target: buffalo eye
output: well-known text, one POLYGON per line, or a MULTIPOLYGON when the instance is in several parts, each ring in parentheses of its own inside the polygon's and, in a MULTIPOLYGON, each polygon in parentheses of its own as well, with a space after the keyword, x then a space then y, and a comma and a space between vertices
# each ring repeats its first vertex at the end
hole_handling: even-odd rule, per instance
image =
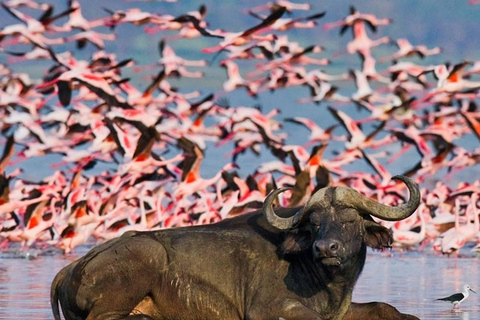
POLYGON ((341 222, 344 223, 353 223, 357 221, 358 221, 359 216, 356 210, 346 210, 344 211, 343 211, 340 217, 341 222))

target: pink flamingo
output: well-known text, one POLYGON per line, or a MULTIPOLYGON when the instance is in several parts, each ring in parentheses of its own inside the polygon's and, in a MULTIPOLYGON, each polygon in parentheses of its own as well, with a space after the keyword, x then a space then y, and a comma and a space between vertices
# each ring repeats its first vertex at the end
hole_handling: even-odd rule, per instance
POLYGON ((92 236, 94 232, 98 227, 98 224, 94 223, 91 223, 75 228, 72 226, 68 226, 62 231, 61 238, 57 243, 56 246, 63 250, 65 255, 71 253, 74 248, 85 243, 92 236))
POLYGON ((145 24, 149 22, 157 16, 149 12, 142 11, 138 8, 129 8, 124 11, 120 10, 116 11, 112 11, 104 8, 104 10, 110 14, 110 16, 107 20, 105 25, 114 28, 120 24, 126 23, 130 23, 136 25, 141 25, 145 24))
POLYGON ((275 9, 279 7, 284 7, 289 13, 295 10, 310 10, 311 6, 309 3, 295 3, 285 0, 276 0, 278 1, 271 2, 248 9, 247 12, 251 12, 270 11, 275 9))
POLYGON ((480 88, 480 81, 473 81, 465 79, 464 75, 464 71, 467 66, 472 63, 468 61, 464 61, 453 66, 453 67, 449 72, 444 82, 439 83, 436 90, 432 94, 443 92, 452 93, 456 93, 464 91, 468 91, 480 88))
MULTIPOLYGON (((284 31, 289 30, 293 28, 312 28, 318 25, 317 24, 316 20, 321 18, 326 14, 325 10, 324 12, 317 13, 306 17, 292 18, 282 18, 278 19, 272 24, 268 27, 273 30, 284 31)), ((248 13, 253 16, 262 20, 265 20, 267 16, 257 14, 253 11, 249 11, 248 13)))
POLYGON ((199 78, 203 77, 203 72, 190 72, 186 70, 185 66, 192 66, 201 67, 206 65, 206 60, 195 60, 197 61, 183 59, 177 56, 174 51, 170 46, 166 45, 164 41, 161 41, 159 46, 161 57, 159 62, 164 68, 166 76, 173 75, 171 74, 192 78, 199 78))
POLYGON ((302 125, 310 131, 310 135, 308 139, 308 146, 315 143, 338 139, 337 137, 333 137, 331 134, 336 125, 333 125, 326 129, 325 130, 318 126, 315 122, 308 118, 302 117, 295 117, 291 118, 286 118, 285 121, 294 123, 302 125))
MULTIPOLYGON (((127 82, 119 83, 118 86, 127 96, 126 100, 129 105, 136 106, 146 106, 152 102, 156 100, 154 96, 154 92, 160 88, 160 84, 166 79, 166 75, 165 70, 162 69, 152 80, 148 86, 143 92, 139 90, 127 82)), ((138 109, 125 109, 123 112, 130 117, 134 116, 136 114, 137 116, 142 115, 141 121, 147 121, 148 124, 155 118, 151 115, 147 115, 146 110, 138 109)), ((155 112, 159 115, 154 119, 156 120, 160 115, 160 110, 155 111, 153 110, 150 112, 155 112)))
MULTIPOLYGON (((402 130, 398 129, 392 129, 391 132, 398 140, 409 144, 400 152, 403 152, 407 148, 411 147, 413 145, 415 146, 422 157, 422 161, 427 162, 431 160, 435 155, 431 149, 423 136, 422 136, 420 132, 415 126, 411 125, 402 130)), ((393 161, 393 158, 390 160, 393 161)))
POLYGON ((185 157, 185 159, 177 166, 183 171, 181 177, 182 181, 175 191, 173 196, 180 197, 188 196, 200 190, 212 185, 221 178, 223 172, 238 167, 234 164, 226 164, 213 178, 206 180, 201 178, 200 171, 201 164, 204 157, 203 152, 196 143, 190 140, 185 137, 181 137, 178 142, 179 147, 183 149, 185 157))
POLYGON ((358 124, 345 113, 340 110, 336 110, 330 106, 329 108, 328 108, 330 112, 339 122, 346 130, 348 134, 348 141, 345 145, 346 150, 359 149, 363 149, 369 147, 373 148, 382 145, 386 142, 390 142, 390 138, 386 137, 380 140, 374 140, 374 138, 383 128, 386 122, 383 122, 371 133, 368 136, 363 133, 358 124))
POLYGON ((13 155, 15 153, 14 148, 14 139, 11 135, 7 140, 3 152, 2 156, 0 160, 0 216, 4 215, 10 212, 12 212, 18 209, 28 207, 48 200, 52 197, 46 194, 31 198, 22 200, 16 200, 11 198, 11 193, 9 185, 9 181, 11 177, 5 175, 4 171, 10 159, 13 155))
POLYGON ((79 32, 71 36, 66 36, 68 37, 63 38, 65 42, 71 42, 76 41, 78 49, 84 48, 88 41, 101 50, 105 49, 105 41, 113 41, 117 38, 115 34, 107 34, 101 33, 91 30, 79 32))
POLYGON ((178 30, 179 32, 177 36, 173 36, 164 38, 166 40, 175 40, 181 38, 194 38, 200 36, 201 34, 193 25, 189 20, 192 19, 196 19, 200 27, 204 28, 208 25, 204 20, 207 13, 207 8, 205 5, 201 5, 197 11, 190 11, 186 13, 176 17, 168 15, 156 16, 152 17, 151 22, 159 26, 149 27, 150 26, 145 27, 145 31, 149 34, 152 34, 159 31, 170 30, 178 30))
POLYGON ((415 232, 408 230, 399 230, 394 227, 392 230, 393 232, 394 246, 400 247, 401 249, 407 247, 407 248, 412 247, 421 243, 425 239, 426 233, 426 225, 424 215, 430 213, 429 208, 422 202, 416 212, 417 214, 416 216, 419 218, 421 223, 420 228, 420 232, 415 232))
POLYGON ((52 59, 56 61, 58 65, 64 68, 60 75, 51 81, 47 81, 37 86, 37 89, 49 89, 53 86, 56 86, 61 104, 65 106, 70 104, 73 86, 73 81, 77 82, 86 87, 97 96, 105 100, 108 104, 128 108, 132 108, 123 98, 116 95, 107 79, 112 76, 112 73, 104 72, 105 73, 96 72, 88 67, 84 61, 77 61, 74 59, 69 59, 66 61, 60 56, 49 50, 51 54, 52 59))
POLYGON ((385 186, 387 186, 391 180, 392 175, 391 174, 374 156, 368 154, 363 150, 362 149, 362 154, 367 163, 371 166, 380 177, 381 181, 378 187, 385 186))
MULTIPOLYGON (((13 231, 4 232, 4 236, 11 241, 22 242, 22 248, 26 246, 30 246, 44 233, 53 226, 56 216, 54 211, 47 215, 44 210, 50 198, 42 200, 41 202, 32 203, 28 205, 24 214, 24 228, 12 230, 13 231)), ((50 205, 53 209, 53 204, 50 205)))
POLYGON ((368 101, 371 96, 375 94, 369 83, 367 76, 362 71, 356 70, 354 70, 350 72, 352 76, 355 80, 355 85, 357 89, 357 90, 354 94, 353 92, 352 97, 351 97, 353 101, 368 101))
POLYGON ((460 250, 467 242, 472 240, 480 230, 478 211, 476 204, 478 196, 475 192, 471 197, 469 205, 467 207, 466 215, 469 216, 473 214, 474 223, 470 223, 470 218, 466 225, 460 225, 459 221, 460 201, 456 198, 454 213, 455 211, 455 228, 451 229, 444 233, 441 242, 441 252, 445 254, 450 254, 454 252, 458 256, 460 250))
POLYGON ((103 26, 106 24, 107 19, 104 18, 92 21, 85 19, 82 13, 80 4, 78 0, 69 0, 69 7, 71 10, 69 14, 69 18, 67 22, 57 29, 61 31, 67 32, 73 29, 79 29, 85 31, 89 30, 96 27, 103 26))
POLYGON ((359 53, 365 57, 371 57, 371 49, 381 44, 387 44, 392 40, 388 37, 383 37, 374 40, 370 39, 366 31, 364 23, 357 23, 353 25, 353 38, 347 45, 346 51, 350 54, 359 53))
POLYGON ((228 195, 226 199, 224 199, 220 198, 222 203, 220 211, 218 213, 222 220, 223 219, 227 218, 232 211, 238 203, 239 199, 240 190, 236 190, 238 191, 234 191, 229 195, 228 195))
POLYGON ((216 46, 203 49, 202 52, 207 53, 211 53, 224 50, 231 46, 241 46, 247 44, 252 40, 272 40, 274 39, 273 35, 261 36, 257 35, 260 31, 264 31, 283 15, 286 9, 282 7, 276 9, 267 17, 263 21, 257 25, 244 31, 234 33, 217 30, 212 31, 202 27, 199 20, 192 16, 186 16, 184 20, 187 22, 192 22, 194 26, 201 34, 205 36, 224 39, 216 46))
MULTIPOLYGON (((329 59, 324 58, 320 59, 313 58, 306 56, 310 52, 319 52, 323 51, 323 48, 318 46, 310 46, 306 48, 301 48, 301 47, 296 50, 283 54, 280 58, 270 61, 258 66, 258 69, 254 71, 247 74, 247 77, 252 77, 260 74, 265 71, 271 71, 277 69, 290 70, 295 72, 295 67, 299 65, 319 65, 323 66, 331 63, 329 59)), ((300 80, 297 84, 303 84, 300 80)))
POLYGON ((352 6, 350 8, 350 14, 342 20, 336 22, 328 23, 324 24, 323 29, 325 30, 329 30, 334 28, 341 27, 340 33, 343 34, 348 28, 353 26, 359 23, 366 23, 374 33, 377 29, 377 26, 382 25, 387 25, 391 23, 392 19, 388 18, 380 19, 375 16, 376 15, 371 14, 367 14, 361 13, 352 6))
POLYGON ((226 68, 227 75, 228 79, 223 85, 223 89, 227 92, 232 91, 238 87, 245 84, 246 81, 242 77, 239 72, 238 66, 235 62, 231 61, 224 61, 221 65, 226 68))
POLYGON ((424 58, 426 56, 438 54, 442 52, 442 49, 439 47, 429 49, 424 45, 413 46, 407 39, 401 38, 395 41, 396 46, 398 47, 398 51, 391 55, 383 58, 379 59, 379 62, 384 62, 392 60, 397 60, 401 58, 415 56, 413 55, 417 55, 421 58, 424 58))
POLYGON ((33 18, 28 15, 8 6, 5 2, 1 4, 4 9, 15 18, 21 21, 26 24, 27 29, 31 32, 40 34, 45 32, 49 30, 55 30, 55 28, 52 24, 54 21, 65 16, 69 14, 74 10, 71 8, 59 14, 52 16, 53 8, 52 6, 49 6, 39 20, 33 18))
POLYGON ((34 9, 38 9, 44 11, 48 10, 51 6, 51 5, 44 3, 40 4, 35 1, 29 0, 8 0, 3 3, 10 8, 15 7, 19 7, 23 6, 28 7, 34 9))
POLYGON ((15 52, 6 50, 2 48, 0 48, 0 52, 3 52, 12 56, 8 58, 8 62, 11 63, 16 63, 28 60, 32 60, 49 59, 50 55, 49 51, 41 47, 35 47, 31 50, 26 52, 15 52))
POLYGON ((330 83, 323 81, 317 81, 313 82, 311 81, 307 83, 310 88, 311 96, 307 98, 301 98, 297 101, 301 103, 306 103, 313 102, 317 104, 321 103, 323 101, 333 101, 348 102, 352 100, 347 97, 340 95, 342 94, 337 93, 338 87, 330 84, 330 83))
POLYGON ((472 241, 476 236, 480 230, 479 213, 477 206, 477 202, 479 197, 479 193, 471 193, 470 200, 466 208, 465 215, 467 219, 467 223, 459 227, 464 237, 464 241, 467 242, 472 241), (473 223, 472 221, 473 218, 473 223))
POLYGON ((233 61, 225 60, 220 65, 226 69, 228 79, 224 82, 223 86, 224 92, 229 92, 234 90, 240 87, 245 87, 250 95, 255 96, 258 92, 260 86, 261 80, 259 81, 254 80, 248 81, 244 79, 241 75, 239 71, 238 65, 233 61))

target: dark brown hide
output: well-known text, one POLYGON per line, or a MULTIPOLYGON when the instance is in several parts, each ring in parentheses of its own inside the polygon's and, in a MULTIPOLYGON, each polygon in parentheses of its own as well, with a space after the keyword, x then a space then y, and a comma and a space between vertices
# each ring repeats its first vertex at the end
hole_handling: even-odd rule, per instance
POLYGON ((343 320, 419 320, 419 318, 411 315, 400 313, 397 309, 392 306, 385 303, 377 302, 372 302, 368 303, 352 303, 348 311, 343 320))

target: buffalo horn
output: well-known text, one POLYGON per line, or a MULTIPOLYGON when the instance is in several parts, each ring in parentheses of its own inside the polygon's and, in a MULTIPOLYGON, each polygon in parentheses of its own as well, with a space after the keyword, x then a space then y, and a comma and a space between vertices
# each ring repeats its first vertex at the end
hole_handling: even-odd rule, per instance
POLYGON ((421 198, 418 186, 409 178, 404 176, 394 176, 392 179, 401 181, 406 184, 410 194, 408 202, 396 207, 391 207, 372 200, 369 198, 362 195, 353 189, 349 188, 338 188, 335 190, 334 201, 335 205, 343 205, 357 209, 361 213, 365 213, 387 221, 395 221, 404 219, 413 214, 419 205, 421 198))
POLYGON ((273 202, 279 194, 292 188, 283 187, 275 190, 270 193, 265 200, 263 206, 263 212, 268 222, 273 226, 281 230, 287 230, 296 227, 303 219, 305 214, 314 206, 326 208, 329 205, 350 207, 355 209, 364 214, 369 214, 378 218, 389 221, 395 221, 405 219, 415 212, 420 203, 420 194, 418 186, 409 178, 404 176, 395 176, 391 178, 405 183, 410 193, 409 201, 397 207, 392 207, 382 204, 362 195, 352 188, 342 187, 329 187, 323 188, 316 192, 307 202, 303 208, 299 210, 293 215, 289 217, 281 217, 276 214, 273 208, 273 202), (327 192, 331 195, 326 197, 327 192))
POLYGON ((265 217, 270 224, 275 227, 281 230, 287 230, 292 228, 296 226, 302 219, 304 210, 298 210, 293 216, 287 217, 281 217, 276 214, 273 208, 273 202, 279 194, 287 190, 293 189, 287 187, 283 187, 272 191, 266 198, 263 204, 263 208, 262 209, 265 217))

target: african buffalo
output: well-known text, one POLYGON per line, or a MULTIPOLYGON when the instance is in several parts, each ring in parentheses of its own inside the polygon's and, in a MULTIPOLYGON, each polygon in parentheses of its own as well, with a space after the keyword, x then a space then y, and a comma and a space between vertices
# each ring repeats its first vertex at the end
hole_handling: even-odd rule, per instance
POLYGON ((51 291, 51 303, 55 319, 60 320, 59 301, 66 319, 163 319, 179 320, 198 319, 248 319, 297 320, 320 319, 419 319, 413 316, 402 314, 388 304, 375 302, 366 304, 351 303, 352 291, 364 265, 367 246, 378 248, 390 247, 393 240, 390 231, 373 221, 370 215, 389 221, 404 219, 414 213, 420 202, 420 194, 417 186, 408 177, 394 177, 407 185, 411 199, 397 207, 386 206, 361 195, 355 190, 344 187, 327 187, 315 192, 303 207, 273 209, 273 200, 287 188, 276 189, 266 198, 262 210, 227 219, 215 224, 147 232, 130 232, 93 248, 83 257, 62 269, 53 280, 51 291))

